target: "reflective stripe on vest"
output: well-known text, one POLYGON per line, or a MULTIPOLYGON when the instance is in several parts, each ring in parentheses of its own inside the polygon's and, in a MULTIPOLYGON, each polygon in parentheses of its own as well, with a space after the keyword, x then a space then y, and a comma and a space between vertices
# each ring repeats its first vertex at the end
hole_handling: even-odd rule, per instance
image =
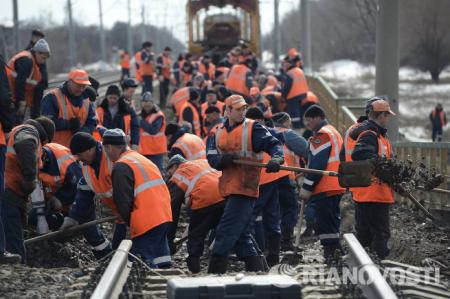
POLYGON ((121 159, 127 160, 132 162, 136 165, 140 172, 145 182, 138 186, 134 189, 134 195, 135 197, 140 193, 148 189, 156 186, 165 184, 165 183, 163 179, 158 179, 150 180, 150 179, 147 174, 143 167, 140 165, 139 161, 130 156, 126 156, 121 159))

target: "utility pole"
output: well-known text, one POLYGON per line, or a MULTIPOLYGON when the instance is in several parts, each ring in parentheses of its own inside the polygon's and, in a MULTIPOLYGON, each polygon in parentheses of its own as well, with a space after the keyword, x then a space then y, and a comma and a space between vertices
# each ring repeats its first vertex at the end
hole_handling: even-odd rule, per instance
POLYGON ((277 69, 279 62, 280 51, 281 41, 280 31, 279 22, 279 0, 274 0, 274 25, 275 43, 273 51, 273 60, 275 68, 276 69, 277 69))
POLYGON ((133 52, 132 41, 132 37, 131 20, 131 4, 130 0, 127 1, 128 11, 128 23, 127 44, 129 55, 131 56, 133 52))
POLYGON ((99 13, 100 37, 101 57, 102 62, 106 62, 106 49, 105 36, 103 24, 103 19, 102 4, 102 0, 98 0, 99 9, 99 13))
POLYGON ((399 77, 399 49, 398 45, 399 27, 398 17, 399 5, 399 0, 379 0, 379 4, 377 13, 376 28, 376 72, 375 95, 388 95, 391 110, 398 114, 389 121, 388 128, 389 136, 392 141, 397 141, 399 138, 399 119, 398 115, 399 111, 398 91, 399 77))
POLYGON ((19 52, 19 31, 18 12, 18 2, 17 0, 13 0, 13 14, 14 32, 14 47, 15 53, 19 52))
POLYGON ((141 9, 141 41, 145 41, 147 40, 146 33, 146 29, 145 12, 145 5, 143 1, 141 9))
POLYGON ((71 0, 67 0, 68 17, 69 25, 69 62, 70 68, 75 67, 76 57, 75 38, 73 24, 72 13, 72 9, 71 0))
POLYGON ((311 45, 310 22, 310 17, 309 0, 301 0, 301 5, 300 9, 301 17, 301 38, 300 42, 301 46, 302 58, 304 64, 304 68, 306 73, 311 73, 312 69, 311 50, 311 45))

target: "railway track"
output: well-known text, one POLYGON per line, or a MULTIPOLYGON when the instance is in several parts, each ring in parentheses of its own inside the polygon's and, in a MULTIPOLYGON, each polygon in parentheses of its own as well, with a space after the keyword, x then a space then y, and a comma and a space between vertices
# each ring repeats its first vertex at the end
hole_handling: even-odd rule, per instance
MULTIPOLYGON (((324 298, 450 298, 450 292, 447 285, 440 281, 440 268, 418 267, 387 260, 379 261, 372 258, 362 247, 353 234, 344 234, 344 240, 347 253, 330 264, 326 264, 321 256, 320 246, 317 242, 311 246, 305 247, 302 251, 302 261, 297 265, 279 264, 270 270, 269 275, 281 275, 284 279, 288 276, 298 282, 300 289, 299 298, 317 299, 324 298)), ((129 261, 131 241, 125 239, 109 261, 104 261, 99 267, 84 270, 85 275, 79 277, 72 286, 73 291, 65 296, 69 298, 93 298, 97 299, 108 298, 171 298, 168 285, 170 279, 193 277, 180 269, 151 269, 141 261, 136 259, 129 261)), ((233 273, 236 278, 249 277, 238 273, 233 273)))

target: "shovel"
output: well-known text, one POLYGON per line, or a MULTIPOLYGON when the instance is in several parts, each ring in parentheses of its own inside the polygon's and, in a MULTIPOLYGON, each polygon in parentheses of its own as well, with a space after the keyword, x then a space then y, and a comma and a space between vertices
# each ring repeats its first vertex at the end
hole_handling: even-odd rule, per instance
MULTIPOLYGON (((295 167, 289 166, 280 165, 280 170, 292 171, 298 173, 308 173, 317 175, 337 177, 339 181, 340 186, 345 188, 358 187, 366 187, 371 185, 372 172, 374 167, 372 162, 368 160, 363 161, 341 162, 339 166, 338 172, 332 171, 327 171, 315 169, 295 167)), ((264 168, 268 166, 266 163, 255 162, 251 161, 241 160, 233 160, 233 163, 237 164, 264 168)))

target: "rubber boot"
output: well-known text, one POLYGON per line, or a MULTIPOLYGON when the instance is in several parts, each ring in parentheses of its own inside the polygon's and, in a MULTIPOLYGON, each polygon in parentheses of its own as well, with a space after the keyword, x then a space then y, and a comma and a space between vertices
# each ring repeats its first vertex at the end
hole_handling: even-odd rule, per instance
POLYGON ((189 271, 193 272, 191 273, 196 273, 200 272, 200 257, 196 257, 188 256, 187 260, 186 260, 189 271))
POLYGON ((265 268, 262 259, 265 257, 261 256, 249 256, 244 258, 246 272, 256 272, 265 271, 265 268))
POLYGON ((221 274, 226 273, 227 269, 228 261, 228 257, 226 256, 211 256, 208 269, 208 273, 213 274, 221 274))
POLYGON ((280 257, 280 253, 281 239, 279 238, 275 238, 271 239, 267 239, 266 246, 268 253, 267 257, 266 255, 266 260, 269 267, 270 268, 278 264, 279 264, 280 257))
POLYGON ((294 229, 292 228, 287 228, 282 230, 282 235, 281 250, 284 251, 292 251, 294 246, 293 243, 294 239, 293 232, 294 234, 294 229))
POLYGON ((303 232, 301 236, 304 237, 309 237, 313 235, 314 233, 314 223, 311 221, 307 221, 306 224, 306 228, 304 232, 303 232))
POLYGON ((0 264, 20 264, 22 259, 20 255, 7 252, 2 252, 4 253, 0 253, 0 264))

